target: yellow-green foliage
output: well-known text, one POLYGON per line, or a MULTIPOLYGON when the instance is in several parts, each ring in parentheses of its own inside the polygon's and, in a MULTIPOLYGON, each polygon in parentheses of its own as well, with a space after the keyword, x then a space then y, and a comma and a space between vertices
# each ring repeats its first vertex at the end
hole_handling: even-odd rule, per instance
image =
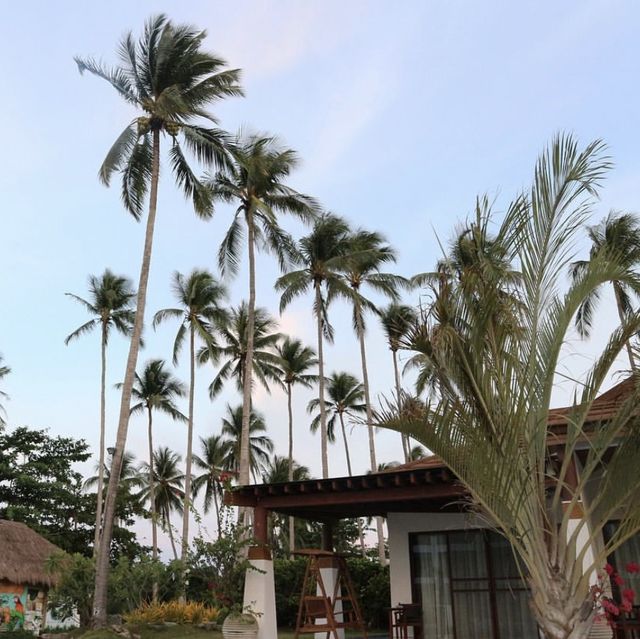
POLYGON ((170 622, 182 624, 197 624, 205 622, 215 622, 218 616, 219 611, 202 603, 198 602, 181 603, 177 601, 145 604, 137 609, 123 616, 126 623, 134 625, 141 624, 157 624, 165 622, 170 622))

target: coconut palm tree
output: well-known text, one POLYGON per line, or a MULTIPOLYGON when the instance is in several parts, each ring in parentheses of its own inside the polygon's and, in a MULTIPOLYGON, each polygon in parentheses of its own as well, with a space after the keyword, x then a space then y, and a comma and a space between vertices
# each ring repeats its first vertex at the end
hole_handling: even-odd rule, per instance
MULTIPOLYGON (((409 281, 395 274, 381 272, 380 269, 385 265, 396 261, 396 254, 380 233, 359 229, 351 235, 349 255, 346 260, 344 276, 353 293, 350 298, 353 308, 353 320, 355 331, 359 341, 369 446, 370 466, 371 471, 375 472, 378 466, 376 456, 372 409, 366 353, 365 332, 365 310, 377 311, 375 305, 362 295, 362 289, 366 287, 394 301, 399 299, 399 289, 409 287, 409 281)), ((383 522, 381 517, 376 517, 380 561, 384 564, 385 556, 383 522)))
MULTIPOLYGON (((263 415, 252 409, 250 424, 250 432, 249 441, 251 474, 254 479, 258 477, 270 459, 274 449, 273 441, 265 433, 267 429, 263 415)), ((228 404, 226 415, 222 420, 221 434, 226 437, 225 443, 229 448, 227 467, 238 477, 240 464, 240 448, 243 424, 242 419, 242 405, 233 408, 228 404)))
POLYGON ((168 161, 177 184, 192 201, 197 215, 207 218, 212 214, 211 192, 203 186, 187 161, 180 142, 200 161, 221 165, 227 162, 227 137, 220 129, 199 125, 205 120, 215 123, 215 119, 207 110, 211 104, 226 97, 241 95, 239 71, 226 69, 224 60, 203 50, 202 45, 207 34, 187 25, 175 25, 162 14, 150 18, 139 41, 130 32, 122 38, 118 49, 119 65, 111 69, 93 59, 75 58, 81 73, 87 71, 107 81, 128 104, 138 109, 140 115, 128 124, 110 149, 99 171, 99 179, 108 187, 114 174, 118 172, 122 174, 122 199, 126 209, 137 220, 141 218, 147 194, 149 198, 145 237, 136 304, 137 312, 131 339, 122 392, 114 459, 114 476, 105 506, 102 550, 97 555, 93 624, 98 628, 106 624, 107 583, 109 567, 108 548, 110 544, 117 486, 116 481, 126 442, 130 400, 143 324, 157 206, 161 143, 165 135, 170 140, 168 161))
MULTIPOLYGON (((305 347, 300 340, 289 337, 285 338, 276 348, 279 359, 278 365, 281 371, 281 378, 287 393, 288 421, 289 428, 288 433, 288 440, 289 444, 288 451, 289 467, 288 480, 293 482, 294 474, 293 443, 293 432, 292 389, 294 385, 300 385, 310 389, 317 380, 318 376, 307 372, 311 368, 317 366, 318 362, 315 351, 309 347, 305 347)), ((289 544, 290 554, 295 550, 295 523, 293 517, 289 517, 289 544)))
MULTIPOLYGON (((134 385, 132 389, 132 396, 135 402, 131 408, 131 414, 147 413, 148 448, 149 460, 146 465, 148 472, 147 483, 152 525, 152 557, 155 561, 158 557, 158 549, 157 526, 158 512, 156 508, 155 487, 154 480, 155 476, 154 461, 155 450, 153 443, 153 410, 163 413, 176 421, 186 422, 186 418, 179 410, 176 404, 177 399, 184 397, 185 393, 184 385, 178 380, 166 369, 164 360, 154 359, 146 363, 141 374, 136 373, 134 385)), ((154 584, 154 598, 157 598, 157 584, 154 584)))
MULTIPOLYGON (((212 176, 210 186, 214 201, 236 204, 233 220, 219 249, 219 267, 222 273, 235 273, 240 259, 240 247, 245 225, 249 263, 249 293, 247 309, 247 338, 245 362, 253 361, 256 293, 255 250, 261 248, 276 255, 280 265, 284 269, 294 250, 293 242, 280 226, 278 217, 283 214, 292 215, 306 222, 315 215, 318 206, 313 199, 294 190, 285 183, 299 161, 294 150, 282 148, 277 138, 259 135, 239 136, 232 150, 232 162, 221 169, 212 176)), ((240 485, 248 484, 250 475, 249 452, 249 430, 253 369, 245 364, 246 372, 243 385, 243 428, 241 442, 239 481, 240 485)))
MULTIPOLYGON (((233 378, 239 391, 242 392, 245 378, 245 365, 248 346, 248 305, 243 301, 237 308, 231 309, 228 320, 217 324, 218 344, 213 348, 201 348, 197 359, 201 363, 211 361, 215 364, 223 362, 209 388, 209 395, 212 400, 222 391, 225 382, 233 378)), ((278 367, 278 357, 275 348, 282 335, 277 331, 277 323, 264 308, 256 308, 254 318, 252 368, 252 375, 269 393, 269 384, 280 384, 280 371, 278 367)))
MULTIPOLYGON (((0 380, 3 380, 11 371, 11 367, 2 364, 3 358, 0 354, 0 380)), ((3 420, 3 415, 6 414, 4 408, 0 403, 0 427, 4 426, 6 423, 4 419, 3 420)), ((8 399, 7 393, 3 391, 0 391, 0 398, 4 400, 4 399, 8 399)))
POLYGON ((297 263, 301 268, 290 272, 279 278, 276 283, 276 290, 281 292, 280 310, 281 314, 294 299, 311 290, 314 296, 313 309, 317 326, 319 397, 322 473, 324 478, 328 478, 328 436, 325 403, 325 386, 323 340, 333 341, 333 330, 328 320, 328 303, 336 296, 351 296, 350 289, 341 276, 340 271, 345 265, 345 257, 350 249, 350 230, 346 221, 339 217, 326 212, 315 222, 312 232, 299 241, 297 263))
MULTIPOLYGON (((611 253, 624 262, 630 272, 636 272, 640 264, 640 222, 635 214, 627 213, 621 214, 612 212, 597 225, 588 227, 589 238, 592 244, 590 254, 591 259, 601 254, 611 253)), ((633 311, 632 298, 640 298, 640 291, 631 284, 616 280, 611 283, 613 290, 620 322, 624 323, 633 311)), ((576 315, 575 323, 581 337, 588 337, 593 326, 593 313, 602 289, 596 289, 581 305, 576 315)), ((576 261, 570 266, 573 279, 579 279, 589 261, 576 261)), ((626 347, 631 369, 636 371, 636 364, 630 339, 626 347)))
POLYGON ((604 252, 593 257, 567 289, 561 276, 566 273, 585 222, 610 164, 603 144, 597 140, 582 149, 571 135, 558 135, 538 160, 531 189, 510 206, 496 236, 509 250, 509 258, 521 266, 521 331, 494 322, 500 312, 499 278, 480 306, 461 295, 448 324, 448 338, 431 344, 438 358, 448 365, 435 369, 442 395, 421 414, 387 415, 381 422, 407 432, 444 460, 487 520, 511 543, 531 590, 531 608, 546 639, 583 639, 588 636, 596 613, 590 580, 619 546, 640 531, 640 494, 636 476, 628 470, 640 466, 640 449, 637 444, 637 408, 640 397, 640 380, 633 375, 629 399, 620 405, 611 420, 597 424, 597 432, 586 421, 593 402, 607 382, 619 354, 625 350, 627 340, 640 329, 640 313, 632 313, 611 335, 576 389, 574 405, 567 417, 567 437, 559 439, 547 420, 563 347, 569 336, 574 317, 586 299, 603 284, 620 281, 634 289, 639 280, 619 254, 604 252), (612 517, 620 520, 616 532, 604 541, 600 531, 612 517), (587 501, 583 499, 585 488, 597 481, 598 491, 587 501), (585 511, 581 519, 574 519, 576 510, 585 511), (606 455, 606 473, 601 472, 606 455))
POLYGON ((189 342, 189 360, 190 372, 187 427, 188 425, 185 481, 181 559, 185 562, 189 541, 189 529, 190 505, 192 496, 191 479, 194 414, 195 369, 196 361, 196 337, 203 342, 206 349, 213 349, 215 345, 213 333, 215 326, 225 322, 227 318, 227 311, 220 305, 227 295, 226 288, 207 271, 195 269, 187 278, 180 273, 174 273, 172 287, 181 308, 169 308, 158 311, 155 315, 153 321, 154 328, 164 321, 171 319, 181 320, 174 343, 173 362, 177 364, 180 351, 187 335, 189 342))
POLYGON ((197 469, 202 472, 193 479, 193 494, 195 498, 204 488, 204 512, 208 514, 213 504, 215 511, 219 536, 222 530, 222 523, 220 506, 225 482, 229 477, 230 463, 231 442, 224 439, 222 435, 213 435, 206 438, 200 437, 202 456, 194 455, 193 460, 197 469))
MULTIPOLYGON (((380 310, 379 315, 380 321, 390 350, 392 354, 396 395, 396 400, 399 406, 402 399, 402 391, 401 380, 398 363, 398 351, 401 347, 402 341, 406 339, 411 328, 417 322, 417 314, 413 307, 397 303, 393 303, 380 310)), ((411 445, 406 435, 402 434, 402 443, 405 462, 410 461, 410 455, 411 445)))
POLYGON ((96 517, 93 554, 95 558, 98 549, 102 524, 103 488, 103 472, 105 456, 106 416, 106 351, 109 337, 112 327, 125 336, 131 336, 135 315, 134 303, 135 295, 131 282, 127 277, 116 275, 106 268, 104 273, 98 277, 93 275, 89 277, 89 300, 70 293, 65 294, 80 303, 93 317, 66 337, 65 344, 99 327, 101 335, 100 343, 101 351, 100 423, 98 474, 96 517))
MULTIPOLYGON (((348 474, 352 475, 351 460, 345 424, 345 417, 353 418, 366 413, 365 397, 363 384, 354 376, 346 372, 333 372, 327 379, 327 397, 325 401, 325 409, 329 416, 327 423, 328 440, 335 442, 336 421, 340 426, 345 452, 348 474)), ((320 398, 313 398, 306 407, 309 414, 318 410, 320 405, 320 398)), ((318 413, 313 419, 310 426, 311 432, 316 433, 320 425, 320 414, 318 413)))
POLYGON ((168 534, 172 548, 174 559, 178 560, 178 554, 176 549, 171 521, 171 512, 182 513, 184 500, 184 475, 180 470, 181 456, 167 447, 158 447, 153 454, 153 473, 150 472, 149 464, 145 461, 140 468, 143 485, 141 496, 145 501, 149 501, 152 511, 159 514, 161 525, 168 534), (153 501, 151 496, 153 490, 153 501))

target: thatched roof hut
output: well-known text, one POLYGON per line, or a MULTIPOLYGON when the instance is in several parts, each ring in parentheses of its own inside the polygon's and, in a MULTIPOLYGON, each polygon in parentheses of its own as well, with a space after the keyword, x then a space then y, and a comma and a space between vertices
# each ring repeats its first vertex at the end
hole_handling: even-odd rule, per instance
POLYGON ((50 587, 55 585, 56 579, 54 575, 49 575, 45 568, 46 561, 52 555, 62 550, 22 523, 0 519, 0 581, 6 581, 16 584, 50 587))

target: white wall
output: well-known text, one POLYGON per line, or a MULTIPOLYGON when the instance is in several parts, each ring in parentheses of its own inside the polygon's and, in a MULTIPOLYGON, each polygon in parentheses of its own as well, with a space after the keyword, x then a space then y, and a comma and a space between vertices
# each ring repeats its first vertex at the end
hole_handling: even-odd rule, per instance
POLYGON ((465 513, 389 513, 387 520, 390 564, 391 605, 396 607, 398 603, 408 603, 412 602, 411 585, 409 533, 447 531, 486 527, 486 523, 475 516, 465 513))

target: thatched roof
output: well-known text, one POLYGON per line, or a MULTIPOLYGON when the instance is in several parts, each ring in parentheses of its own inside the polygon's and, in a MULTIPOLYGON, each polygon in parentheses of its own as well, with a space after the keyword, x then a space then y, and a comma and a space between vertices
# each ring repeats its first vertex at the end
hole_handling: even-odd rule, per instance
POLYGON ((48 574, 45 568, 45 563, 50 556, 62 550, 22 523, 0 519, 0 581, 5 580, 17 584, 25 584, 39 586, 54 586, 56 580, 54 575, 48 574))

